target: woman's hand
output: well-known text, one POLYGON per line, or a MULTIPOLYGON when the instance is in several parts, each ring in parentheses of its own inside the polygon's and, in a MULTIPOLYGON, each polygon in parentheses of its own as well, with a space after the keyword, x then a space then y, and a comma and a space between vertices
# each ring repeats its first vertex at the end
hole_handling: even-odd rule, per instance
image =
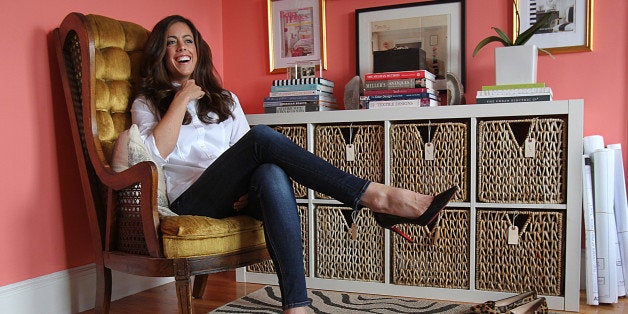
POLYGON ((233 207, 236 211, 239 211, 245 208, 248 204, 248 194, 249 193, 245 194, 240 197, 234 202, 233 207))
POLYGON ((199 99, 205 96, 205 92, 201 88, 201 87, 197 85, 193 79, 185 80, 175 95, 173 102, 174 103, 176 102, 176 98, 181 97, 183 105, 187 105, 190 101, 195 99, 199 99))

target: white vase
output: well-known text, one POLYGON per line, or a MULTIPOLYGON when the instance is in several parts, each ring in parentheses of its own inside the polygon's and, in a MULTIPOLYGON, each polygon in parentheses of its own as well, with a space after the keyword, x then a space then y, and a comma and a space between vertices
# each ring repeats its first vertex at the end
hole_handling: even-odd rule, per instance
POLYGON ((538 50, 536 45, 525 45, 523 46, 495 47, 495 63, 496 85, 531 83, 536 83, 537 75, 537 70, 538 50))

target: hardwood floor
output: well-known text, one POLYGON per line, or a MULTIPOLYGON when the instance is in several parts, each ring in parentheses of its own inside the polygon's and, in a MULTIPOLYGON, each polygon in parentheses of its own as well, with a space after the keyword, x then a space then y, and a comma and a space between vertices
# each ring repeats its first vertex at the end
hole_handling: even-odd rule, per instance
MULTIPOLYGON (((163 314, 172 314, 178 312, 175 284, 172 282, 167 284, 144 291, 112 302, 110 310, 110 314, 136 314, 140 313, 163 314)), ((241 283, 235 281, 235 271, 229 271, 216 274, 210 275, 203 299, 193 299, 194 313, 204 314, 223 305, 257 290, 265 286, 261 284, 241 283)), ((95 311, 84 311, 83 313, 94 313, 95 311)))
MULTIPOLYGON (((140 313, 163 314, 168 314, 177 313, 177 302, 174 283, 171 283, 141 292, 116 301, 112 302, 110 314, 135 314, 140 313)), ((246 283, 240 283, 235 281, 235 272, 225 272, 211 275, 203 298, 194 300, 194 309, 195 313, 207 313, 212 310, 263 287, 265 285, 246 283)), ((620 302, 616 304, 608 304, 597 306, 592 306, 586 305, 586 295, 581 291, 580 302, 580 313, 604 314, 617 313, 628 313, 628 297, 620 298, 620 302)), ((91 310, 82 313, 92 313, 95 311, 91 310)))

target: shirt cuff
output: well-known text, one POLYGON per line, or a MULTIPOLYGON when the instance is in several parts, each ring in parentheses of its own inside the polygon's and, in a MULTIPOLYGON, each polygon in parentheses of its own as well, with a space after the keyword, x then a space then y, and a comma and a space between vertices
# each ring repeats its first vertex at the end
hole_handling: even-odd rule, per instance
POLYGON ((149 135, 145 140, 145 145, 150 151, 156 164, 160 167, 163 167, 164 164, 166 164, 169 158, 169 155, 164 158, 161 155, 156 146, 156 144, 155 139, 153 135, 149 135))

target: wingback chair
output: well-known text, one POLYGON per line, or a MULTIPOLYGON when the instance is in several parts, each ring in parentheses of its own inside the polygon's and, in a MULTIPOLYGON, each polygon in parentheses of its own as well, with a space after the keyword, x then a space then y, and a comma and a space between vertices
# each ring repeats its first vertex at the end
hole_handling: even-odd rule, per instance
POLYGON ((202 296, 209 274, 257 263, 269 259, 260 222, 244 215, 221 219, 196 216, 164 216, 158 210, 159 178, 157 165, 149 161, 140 162, 121 172, 114 171, 110 164, 116 140, 122 132, 131 126, 130 108, 133 86, 137 79, 141 53, 149 32, 137 24, 96 15, 70 13, 54 31, 56 50, 84 196, 85 206, 89 220, 97 274, 96 301, 95 308, 97 313, 108 313, 110 305, 112 280, 111 270, 142 276, 175 277, 179 311, 183 313, 192 313, 192 297, 198 298, 202 296), (191 276, 195 276, 193 289, 191 285, 191 276))

